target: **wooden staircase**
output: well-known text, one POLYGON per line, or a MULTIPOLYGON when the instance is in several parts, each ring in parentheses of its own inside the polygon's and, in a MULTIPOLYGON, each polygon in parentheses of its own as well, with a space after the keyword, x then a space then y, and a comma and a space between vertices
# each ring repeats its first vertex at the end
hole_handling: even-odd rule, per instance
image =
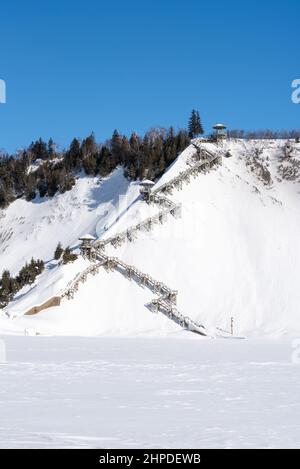
MULTIPOLYGON (((155 225, 164 223, 170 214, 176 218, 181 216, 181 204, 175 203, 165 195, 171 194, 175 190, 181 190, 184 184, 188 184, 192 178, 196 178, 201 173, 208 171, 222 163, 222 157, 219 152, 213 153, 200 145, 192 143, 196 150, 188 162, 188 168, 161 186, 151 191, 146 201, 159 206, 159 210, 157 214, 144 220, 109 238, 96 240, 88 249, 81 247, 82 255, 90 260, 91 264, 71 281, 64 290, 54 297, 57 303, 57 299, 73 299, 81 284, 87 281, 89 275, 96 275, 102 267, 109 271, 117 271, 131 281, 135 281, 140 287, 147 288, 158 296, 145 306, 154 313, 161 313, 185 329, 203 336, 212 336, 205 326, 194 321, 189 317, 180 313, 176 306, 178 291, 170 288, 162 282, 158 281, 149 275, 138 270, 135 266, 127 264, 117 257, 109 256, 105 253, 106 246, 110 245, 117 248, 125 242, 133 242, 141 231, 150 231, 155 225)), ((229 332, 216 327, 214 335, 229 336, 229 332)), ((34 314, 46 308, 33 308, 24 314, 34 314)), ((44 304, 52 304, 50 297, 44 304)))

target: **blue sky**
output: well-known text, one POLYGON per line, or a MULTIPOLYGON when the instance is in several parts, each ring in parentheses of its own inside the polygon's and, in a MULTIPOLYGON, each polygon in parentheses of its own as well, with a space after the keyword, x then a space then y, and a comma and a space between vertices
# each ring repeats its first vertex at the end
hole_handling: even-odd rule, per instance
POLYGON ((271 128, 275 129, 300 127, 300 106, 291 102, 291 80, 300 78, 299 1, 251 1, 248 5, 235 1, 164 0, 122 1, 81 0, 23 1, 11 0, 0 5, 0 78, 7 82, 7 104, 0 104, 0 148, 12 151, 28 144, 34 139, 51 137, 64 148, 74 136, 82 138, 94 130, 98 141, 107 139, 115 128, 124 133, 134 130, 141 132, 154 125, 185 127, 191 108, 199 109, 206 131, 217 121, 224 121, 231 128, 271 128))

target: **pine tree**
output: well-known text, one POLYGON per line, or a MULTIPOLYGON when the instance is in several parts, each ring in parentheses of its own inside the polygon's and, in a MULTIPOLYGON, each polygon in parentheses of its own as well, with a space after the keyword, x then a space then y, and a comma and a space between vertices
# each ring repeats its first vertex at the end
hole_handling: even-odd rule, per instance
POLYGON ((47 149, 49 158, 52 159, 55 157, 55 144, 52 138, 50 138, 47 145, 47 149))
POLYGON ((122 137, 115 128, 111 140, 111 145, 112 153, 113 157, 117 159, 117 160, 120 158, 120 154, 122 146, 122 137))
POLYGON ((89 154, 83 161, 83 166, 84 170, 87 175, 94 175, 96 174, 97 158, 97 154, 89 154))
POLYGON ((101 175, 99 176, 104 177, 110 174, 112 168, 111 157, 111 153, 108 147, 107 146, 103 146, 98 156, 97 157, 97 172, 101 175))
POLYGON ((66 152, 65 157, 65 164, 67 169, 79 169, 81 160, 82 159, 82 155, 80 143, 78 139, 74 138, 71 143, 68 151, 66 152))
POLYGON ((64 252, 63 255, 63 263, 66 264, 71 263, 69 262, 74 262, 77 258, 78 256, 76 254, 72 253, 69 247, 67 247, 64 252))
POLYGON ((194 138, 198 135, 202 135, 204 132, 202 124, 199 113, 197 110, 193 109, 191 113, 191 114, 188 125, 188 130, 190 138, 194 138))
POLYGON ((34 176, 33 174, 29 174, 26 182, 24 193, 26 201, 30 201, 34 199, 36 195, 35 186, 34 176))
POLYGON ((1 287, 3 291, 4 292, 8 295, 9 294, 11 290, 11 286, 12 278, 9 271, 8 270, 4 270, 2 275, 1 282, 1 287))
POLYGON ((63 252, 63 249, 61 243, 59 242, 55 250, 54 254, 54 258, 55 260, 59 260, 60 259, 63 252))
POLYGON ((29 151, 32 157, 33 161, 34 161, 38 159, 46 160, 48 157, 48 151, 47 144, 48 143, 44 142, 41 138, 35 142, 32 142, 32 143, 29 148, 29 151))
POLYGON ((91 133, 87 138, 83 140, 81 147, 81 153, 83 158, 95 154, 97 151, 97 145, 95 139, 94 133, 91 133))

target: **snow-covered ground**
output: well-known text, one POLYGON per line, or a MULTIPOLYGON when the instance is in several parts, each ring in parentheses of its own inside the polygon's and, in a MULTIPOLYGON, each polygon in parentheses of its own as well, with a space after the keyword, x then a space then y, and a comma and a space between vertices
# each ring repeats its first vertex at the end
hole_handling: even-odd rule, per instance
MULTIPOLYGON (((118 249, 108 248, 108 253, 117 256, 178 291, 178 307, 182 313, 207 326, 218 326, 228 330, 230 326, 230 318, 234 316, 234 331, 240 335, 277 337, 300 334, 300 292, 298 285, 300 270, 300 226, 299 207, 300 185, 300 145, 292 144, 292 157, 288 160, 283 159, 286 141, 229 141, 222 150, 230 149, 233 158, 223 158, 223 166, 201 175, 170 196, 173 200, 182 204, 182 218, 178 220, 170 217, 167 223, 156 227, 150 233, 141 233, 136 241, 118 249)), ((156 206, 148 205, 140 199, 138 183, 129 183, 119 168, 108 178, 100 182, 97 178, 79 178, 74 189, 62 195, 29 203, 22 200, 15 201, 4 213, 0 223, 0 248, 1 266, 14 272, 33 255, 49 261, 45 272, 39 277, 34 285, 21 291, 7 309, 12 316, 21 315, 30 307, 40 303, 61 290, 87 264, 82 259, 67 267, 56 266, 51 260, 57 241, 76 246, 78 237, 86 232, 102 237, 108 237, 146 218, 158 210, 156 206)), ((145 306, 153 296, 146 290, 116 273, 108 273, 103 269, 97 276, 91 277, 79 290, 72 301, 63 300, 60 307, 51 308, 35 316, 10 320, 5 316, 0 319, 0 332, 23 334, 25 328, 33 328, 42 334, 126 336, 149 335, 177 335, 178 327, 160 315, 153 315, 145 306)), ((178 158, 157 183, 157 188, 187 167, 187 163, 195 149, 191 145, 178 158)), ((213 144, 205 144, 211 151, 217 151, 213 144)))
POLYGON ((292 362, 294 350, 289 340, 213 340, 195 338, 194 340, 97 338, 59 337, 24 337, 4 336, 7 349, 7 363, 0 363, 0 448, 43 448, 66 447, 97 448, 272 448, 300 448, 300 428, 298 419, 300 414, 300 365, 292 362))

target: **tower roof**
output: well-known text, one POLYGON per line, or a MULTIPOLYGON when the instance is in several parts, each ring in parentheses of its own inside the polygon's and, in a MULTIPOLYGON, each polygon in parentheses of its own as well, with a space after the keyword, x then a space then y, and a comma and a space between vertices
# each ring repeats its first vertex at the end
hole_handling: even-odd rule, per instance
POLYGON ((213 129, 226 129, 226 125, 225 125, 221 123, 217 123, 219 124, 215 124, 213 127, 213 129))
POLYGON ((79 237, 79 240, 84 241, 92 241, 96 240, 96 238, 90 234, 84 234, 86 235, 81 235, 83 236, 79 237))
POLYGON ((155 183, 154 182, 150 180, 145 179, 139 184, 146 186, 153 186, 155 183))

